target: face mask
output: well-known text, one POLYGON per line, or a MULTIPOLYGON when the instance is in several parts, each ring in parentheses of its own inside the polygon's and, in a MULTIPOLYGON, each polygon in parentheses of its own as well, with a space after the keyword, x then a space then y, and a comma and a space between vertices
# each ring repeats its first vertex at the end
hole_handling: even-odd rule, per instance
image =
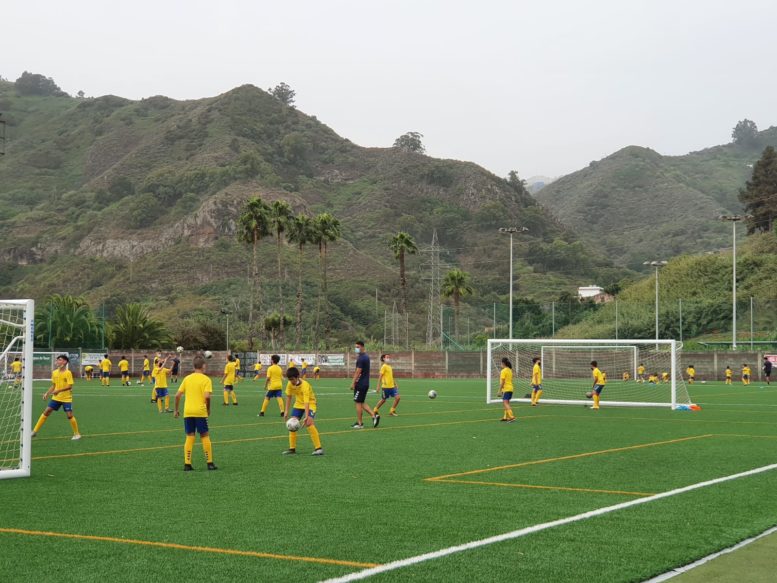
POLYGON ((386 359, 385 357, 384 362, 387 363, 391 362, 391 359, 387 358, 386 359))
POLYGON ((354 348, 354 352, 358 354, 360 353, 360 346, 359 348, 358 346, 354 348))

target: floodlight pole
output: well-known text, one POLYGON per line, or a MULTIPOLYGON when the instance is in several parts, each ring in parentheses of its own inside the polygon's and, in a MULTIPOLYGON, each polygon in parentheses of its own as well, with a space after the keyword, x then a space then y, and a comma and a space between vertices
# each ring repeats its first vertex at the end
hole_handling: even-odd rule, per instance
MULTIPOLYGON (((659 269, 667 264, 667 261, 657 260, 655 261, 647 261, 643 262, 643 265, 648 265, 655 268, 655 340, 659 341, 659 269)), ((656 344, 656 348, 658 351, 658 344, 656 344)))
POLYGON ((717 218, 722 221, 728 221, 732 223, 732 239, 733 243, 732 250, 732 350, 737 350, 736 335, 737 322, 736 305, 736 223, 751 217, 748 215, 721 215, 717 218))
POLYGON ((509 339, 513 339, 513 290, 514 286, 513 267, 513 234, 527 232, 529 228, 523 227, 502 227, 497 230, 501 233, 508 233, 510 236, 510 269, 509 271, 510 275, 509 304, 509 339))
POLYGON ((226 318, 226 348, 228 355, 230 351, 229 336, 229 321, 230 311, 222 307, 221 312, 226 318))

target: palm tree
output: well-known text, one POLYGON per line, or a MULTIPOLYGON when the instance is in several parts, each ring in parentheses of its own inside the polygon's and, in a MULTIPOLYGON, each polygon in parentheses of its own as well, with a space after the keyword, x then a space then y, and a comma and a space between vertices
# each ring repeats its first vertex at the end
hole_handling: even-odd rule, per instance
POLYGON ((270 209, 270 226, 276 237, 277 247, 276 253, 277 255, 278 287, 280 314, 279 322, 280 326, 279 334, 280 344, 281 347, 285 345, 285 334, 284 330, 285 310, 283 292, 283 276, 281 260, 281 237, 287 228, 290 221, 294 215, 291 207, 286 201, 277 200, 272 202, 270 209))
POLYGON ((290 319, 275 312, 268 316, 264 320, 264 328, 269 334, 271 342, 271 348, 275 351, 275 342, 276 336, 283 327, 283 320, 287 324, 291 324, 290 319))
POLYGON ((315 345, 318 346, 319 334, 319 326, 322 309, 324 310, 323 318, 324 322, 324 331, 325 337, 329 332, 329 327, 327 301, 327 249, 328 243, 332 243, 338 240, 341 236, 341 232, 340 221, 329 213, 324 212, 318 215, 313 219, 312 242, 317 244, 319 248, 319 261, 321 269, 321 292, 319 296, 315 328, 315 345))
POLYGON ((169 336, 162 322, 151 317, 149 307, 136 303, 130 303, 117 308, 111 327, 111 347, 121 349, 144 348, 152 348, 159 347, 169 341, 169 336))
POLYGON ((448 272, 442 282, 441 291, 444 298, 452 298, 455 310, 454 327, 454 334, 458 337, 458 324, 460 304, 461 298, 472 294, 474 290, 470 284, 470 278, 469 274, 456 267, 448 272))
POLYGON ((289 242, 298 245, 298 281, 296 297, 296 314, 295 347, 299 348, 301 343, 302 329, 303 267, 304 249, 305 245, 312 242, 313 230, 313 220, 306 215, 300 213, 289 222, 287 230, 287 237, 289 242))
POLYGON ((260 240, 270 234, 269 220, 270 208, 260 197, 254 197, 246 202, 239 217, 237 234, 239 241, 252 245, 253 263, 252 278, 249 307, 248 335, 249 339, 249 349, 253 349, 253 340, 255 332, 254 321, 254 310, 255 300, 258 296, 261 307, 261 290, 259 276, 259 265, 257 248, 260 240))
POLYGON ((96 345, 99 341, 99 326, 96 318, 89 306, 83 298, 69 295, 54 294, 48 298, 41 312, 36 318, 36 343, 51 348, 66 348, 89 347, 96 345))
POLYGON ((405 232, 400 231, 390 239, 389 246, 395 257, 399 261, 400 271, 401 307, 402 314, 406 313, 407 307, 407 283, 405 275, 405 254, 417 254, 418 248, 411 235, 405 232))

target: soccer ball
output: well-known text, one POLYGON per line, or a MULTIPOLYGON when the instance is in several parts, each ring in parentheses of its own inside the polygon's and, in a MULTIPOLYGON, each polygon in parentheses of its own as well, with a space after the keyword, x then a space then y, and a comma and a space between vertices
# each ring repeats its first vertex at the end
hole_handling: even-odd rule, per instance
POLYGON ((428 393, 428 397, 431 399, 435 399, 437 396, 437 392, 434 390, 430 390, 428 393))
POLYGON ((184 347, 182 346, 178 346, 176 349, 176 350, 178 353, 182 353, 184 351, 184 347))
POLYGON ((213 354, 212 351, 208 350, 205 350, 203 354, 203 356, 207 359, 208 359, 212 358, 213 354))
POLYGON ((294 417, 290 417, 287 421, 286 423, 287 429, 291 432, 295 432, 299 430, 300 426, 300 422, 298 418, 294 417))
POLYGON ((706 384, 706 382, 707 381, 703 380, 702 379, 701 384, 706 384))
POLYGON ((586 398, 591 399, 593 395, 593 392, 591 391, 587 392, 585 393, 586 398))

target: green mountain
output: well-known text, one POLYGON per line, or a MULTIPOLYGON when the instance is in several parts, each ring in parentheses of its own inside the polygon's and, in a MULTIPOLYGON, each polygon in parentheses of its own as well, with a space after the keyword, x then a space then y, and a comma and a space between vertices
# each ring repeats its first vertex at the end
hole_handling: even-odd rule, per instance
POLYGON ((752 166, 759 158, 764 147, 777 144, 777 127, 759 133, 750 145, 727 144, 680 156, 663 156, 649 149, 630 146, 550 184, 535 195, 540 202, 565 224, 577 230, 584 241, 601 249, 617 264, 638 269, 644 260, 665 259, 684 253, 695 253, 731 246, 731 227, 715 220, 720 213, 741 212, 738 193, 752 173, 752 166))
MULTIPOLYGON (((20 95, 15 84, 0 80, 0 108, 7 123, 6 155, 0 158, 0 296, 44 298, 53 293, 82 295, 109 318, 119 304, 145 302, 176 331, 198 321, 214 322, 225 306, 233 313, 234 338, 244 333, 252 253, 235 239, 236 220, 246 199, 287 200, 298 213, 331 212, 342 224, 342 239, 330 246, 329 295, 335 341, 349 342, 357 335, 383 339, 384 319, 398 297, 398 266, 388 248, 388 237, 399 230, 408 231, 420 245, 430 242, 435 229, 444 250, 442 259, 471 273, 476 295, 467 301, 476 331, 491 323, 492 303, 504 302, 508 291, 508 243, 497 227, 525 224, 531 232, 516 239, 515 249, 520 295, 540 298, 569 291, 593 277, 602 282, 617 281, 624 273, 584 248, 573 233, 550 216, 517 181, 506 181, 471 163, 437 159, 392 148, 362 148, 341 137, 324 124, 252 86, 242 86, 217 97, 181 102, 160 96, 134 101, 114 96, 80 99, 59 95, 20 95)), ((425 339, 429 288, 422 256, 408 256, 409 312, 402 328, 412 342, 425 339)), ((279 309, 274 240, 269 237, 260 245, 263 315, 279 309)), ((307 248, 304 261, 305 328, 311 327, 319 288, 318 249, 307 248)), ((284 244, 282 281, 286 313, 293 313, 297 249, 284 244)))

